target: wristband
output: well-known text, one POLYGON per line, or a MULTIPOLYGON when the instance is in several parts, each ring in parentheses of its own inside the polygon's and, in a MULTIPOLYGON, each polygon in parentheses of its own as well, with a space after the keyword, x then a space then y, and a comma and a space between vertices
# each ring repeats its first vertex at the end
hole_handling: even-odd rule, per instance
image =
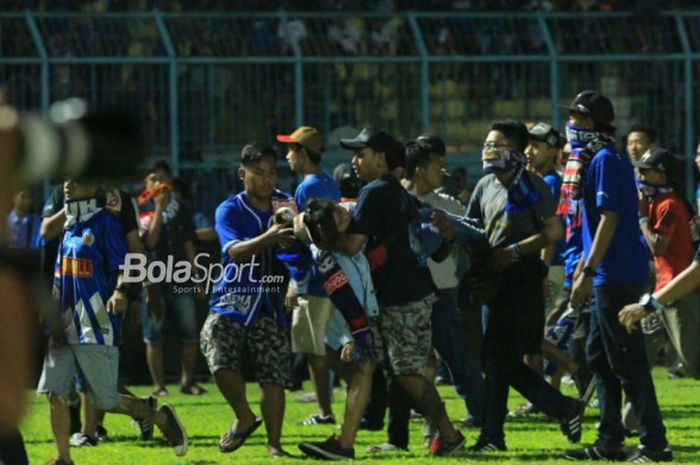
POLYGON ((595 276, 595 271, 592 267, 588 266, 584 266, 582 272, 585 277, 589 277, 591 278, 595 276))
POLYGON ((638 221, 639 221, 639 225, 640 227, 644 225, 644 224, 648 224, 650 220, 649 219, 647 216, 644 216, 640 217, 638 221))

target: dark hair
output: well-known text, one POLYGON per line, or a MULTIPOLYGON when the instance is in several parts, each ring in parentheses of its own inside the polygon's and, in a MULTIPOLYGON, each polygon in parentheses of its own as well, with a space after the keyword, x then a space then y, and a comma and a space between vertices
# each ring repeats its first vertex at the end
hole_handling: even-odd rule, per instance
POLYGON ((169 165, 166 161, 162 160, 159 160, 153 164, 149 172, 150 173, 152 173, 159 170, 165 171, 168 175, 172 175, 172 173, 169 165))
POLYGON ((432 153, 437 153, 416 141, 411 141, 406 144, 405 151, 405 174, 408 179, 412 178, 415 174, 417 168, 426 166, 430 161, 430 157, 432 153))
POLYGON ((656 131, 650 127, 642 124, 635 124, 631 126, 631 127, 628 133, 628 138, 631 133, 636 132, 640 132, 646 135, 649 139, 651 143, 654 143, 656 139, 656 131))
POLYGON ((267 157, 272 157, 274 161, 278 158, 275 150, 272 146, 258 142, 253 142, 243 147, 240 157, 241 166, 245 167, 258 162, 267 157))
POLYGON ((294 151, 298 152, 305 151, 309 159, 314 165, 319 166, 321 163, 321 154, 314 151, 298 143, 293 143, 295 144, 291 144, 294 151))
POLYGON ((511 119, 506 119, 493 122, 489 130, 501 132, 504 136, 515 148, 521 152, 524 152, 528 144, 529 137, 529 133, 524 123, 520 121, 511 119))
POLYGON ((335 204, 329 200, 321 199, 312 199, 307 203, 304 215, 304 223, 309 232, 310 238, 316 245, 321 246, 333 243, 339 234, 334 216, 335 204))
POLYGON ((389 170, 394 170, 395 168, 402 167, 405 165, 406 154, 405 149, 403 144, 392 138, 389 138, 386 142, 384 149, 385 157, 387 165, 389 170))
POLYGON ((415 141, 420 147, 428 149, 431 152, 437 153, 443 157, 446 153, 446 148, 443 139, 438 136, 430 134, 422 134, 417 137, 415 141))

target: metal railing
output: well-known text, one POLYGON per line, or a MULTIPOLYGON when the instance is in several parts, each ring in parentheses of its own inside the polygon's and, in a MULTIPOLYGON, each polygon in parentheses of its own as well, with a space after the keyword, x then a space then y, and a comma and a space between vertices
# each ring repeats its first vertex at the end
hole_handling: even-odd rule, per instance
MULTIPOLYGON (((598 88, 613 99, 617 113, 616 124, 622 133, 635 122, 646 123, 659 131, 658 143, 674 149, 687 162, 687 186, 692 187, 697 94, 694 76, 700 73, 700 12, 671 11, 641 16, 626 12, 581 14, 569 13, 302 13, 298 12, 252 13, 36 13, 0 13, 0 82, 9 88, 10 101, 23 109, 47 112, 50 102, 69 96, 85 97, 91 104, 130 106, 142 121, 155 156, 168 157, 175 172, 209 166, 253 139, 272 140, 272 135, 307 123, 318 127, 329 137, 328 146, 333 147, 338 138, 365 124, 376 124, 405 139, 429 130, 445 137, 451 153, 448 165, 473 165, 490 120, 505 117, 549 121, 559 127, 565 114, 558 108, 583 88, 598 88)), ((331 151, 329 158, 337 161, 343 156, 331 151)))

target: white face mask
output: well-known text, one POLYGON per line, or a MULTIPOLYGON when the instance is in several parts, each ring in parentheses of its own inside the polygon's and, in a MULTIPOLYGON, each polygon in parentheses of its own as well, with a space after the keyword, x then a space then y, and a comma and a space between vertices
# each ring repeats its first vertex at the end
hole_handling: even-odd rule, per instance
POLYGON ((64 224, 64 228, 70 227, 78 223, 84 222, 88 220, 98 212, 102 210, 102 208, 98 203, 98 198, 94 197, 94 198, 75 200, 70 200, 66 202, 65 207, 66 221, 64 224))

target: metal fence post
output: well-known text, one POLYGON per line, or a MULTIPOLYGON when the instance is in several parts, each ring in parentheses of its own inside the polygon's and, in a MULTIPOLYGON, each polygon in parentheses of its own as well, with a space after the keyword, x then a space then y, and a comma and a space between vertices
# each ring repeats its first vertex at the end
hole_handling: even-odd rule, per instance
POLYGON ((421 61, 421 68, 420 72, 421 78, 421 99, 422 121, 422 129, 426 132, 430 132, 430 100, 429 87, 430 83, 429 74, 429 70, 428 53, 423 36, 414 14, 408 13, 408 20, 414 37, 421 61))
MULTIPOLYGON (((25 13, 27 24, 41 60, 41 73, 40 77, 41 97, 41 111, 45 118, 48 116, 50 104, 50 88, 49 84, 50 80, 48 54, 35 21, 33 14, 28 9, 25 13)), ((44 178, 42 185, 44 198, 48 198, 51 188, 49 178, 44 178)))
POLYGON ((537 15, 537 21, 542 33, 543 38, 551 58, 550 69, 550 82, 551 110, 552 114, 551 119, 553 127, 559 129, 560 125, 560 113, 558 108, 560 97, 560 89, 559 62, 558 53, 545 19, 543 13, 539 12, 537 15))
POLYGON ((280 12, 280 19, 282 23, 284 33, 291 46, 295 58, 294 69, 295 91, 295 121, 297 127, 304 125, 304 108, 303 104, 304 88, 304 84, 302 60, 302 55, 301 50, 297 42, 292 38, 290 28, 289 30, 288 17, 286 11, 282 9, 280 12))
POLYGON ((177 55, 169 34, 162 17, 162 14, 158 9, 153 9, 153 16, 162 39, 169 58, 169 89, 170 129, 171 169, 174 176, 179 176, 179 139, 178 116, 178 90, 177 67, 177 55))
POLYGON ((693 187, 694 175, 694 159, 695 147, 693 117, 693 66, 692 52, 683 20, 679 13, 675 13, 674 18, 679 33, 684 55, 684 90, 685 104, 684 108, 685 118, 685 139, 684 156, 686 176, 686 196, 691 203, 694 204, 694 191, 693 187))

